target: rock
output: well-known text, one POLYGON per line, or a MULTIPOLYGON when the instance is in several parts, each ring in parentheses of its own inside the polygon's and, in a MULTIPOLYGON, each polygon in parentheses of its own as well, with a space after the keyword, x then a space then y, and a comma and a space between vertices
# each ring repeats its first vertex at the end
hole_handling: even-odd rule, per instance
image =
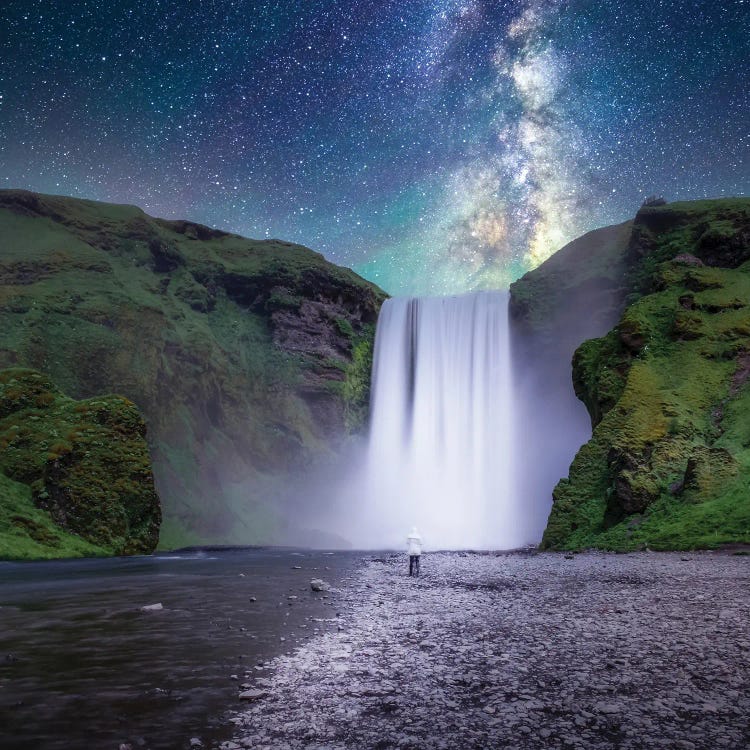
POLYGON ((190 747, 193 748, 204 748, 204 744, 199 738, 195 737, 194 737, 190 739, 190 747))
POLYGON ((263 698, 267 695, 267 691, 262 690, 258 689, 251 689, 243 691, 239 695, 239 699, 245 701, 255 701, 259 700, 263 698))
POLYGON ((687 293, 680 296, 678 300, 680 306, 687 310, 695 310, 696 306, 694 294, 691 293, 687 293))
POLYGON ((310 583, 311 589, 316 592, 321 592, 330 591, 331 587, 329 583, 321 579, 312 579, 310 583))
POLYGON ((622 709, 620 705, 613 703, 608 703, 600 703, 595 706, 596 711, 603 714, 610 715, 617 714, 621 713, 622 709))
POLYGON ((659 485, 648 471, 648 456, 627 451, 618 447, 612 447, 609 452, 607 458, 610 474, 613 478, 614 492, 610 503, 616 502, 618 509, 624 510, 628 514, 635 514, 644 511, 659 495, 659 485))
POLYGON ((750 683, 744 661, 750 650, 750 623, 741 615, 748 605, 746 562, 727 553, 693 554, 683 563, 684 553, 614 555, 577 553, 575 567, 561 568, 562 554, 488 556, 431 553, 431 585, 403 591, 402 559, 367 565, 340 594, 337 607, 347 618, 346 636, 325 629, 296 651, 269 662, 274 678, 253 687, 268 694, 237 712, 237 741, 245 747, 334 748, 396 748, 510 747, 525 750, 550 747, 603 750, 616 744, 624 749, 682 747, 743 747, 750 683), (737 648, 728 650, 720 633, 730 634, 737 648))
POLYGON ((257 601, 257 597, 253 596, 250 596, 249 599, 250 602, 255 602, 257 601))
POLYGON ((617 329, 620 341, 631 353, 636 354, 641 352, 649 338, 649 332, 640 319, 623 319, 617 329))
POLYGON ((701 267, 705 265, 701 259, 689 253, 680 253, 673 258, 673 262, 681 265, 697 267, 701 267))
POLYGON ((155 604, 146 605, 141 607, 139 611, 147 612, 151 612, 160 611, 164 609, 162 603, 153 603, 155 604))

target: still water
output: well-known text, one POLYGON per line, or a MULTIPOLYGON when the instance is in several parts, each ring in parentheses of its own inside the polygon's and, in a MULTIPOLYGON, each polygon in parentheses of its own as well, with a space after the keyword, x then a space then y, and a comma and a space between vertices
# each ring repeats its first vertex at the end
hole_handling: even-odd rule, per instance
POLYGON ((228 710, 239 708, 238 694, 246 672, 263 675, 262 663, 293 648, 318 631, 337 628, 336 594, 312 593, 309 580, 319 576, 336 587, 343 586, 362 560, 358 554, 248 548, 225 550, 202 550, 145 557, 29 563, 0 563, 0 749, 5 750, 117 750, 121 744, 131 744, 133 749, 176 750, 188 747, 195 736, 211 747, 232 735, 223 719, 228 710), (164 609, 145 613, 140 607, 160 603, 164 609))

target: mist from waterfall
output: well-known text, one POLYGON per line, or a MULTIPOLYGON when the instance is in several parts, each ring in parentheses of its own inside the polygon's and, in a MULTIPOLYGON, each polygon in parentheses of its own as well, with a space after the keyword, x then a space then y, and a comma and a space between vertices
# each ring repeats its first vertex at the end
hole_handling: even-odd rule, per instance
POLYGON ((383 305, 377 327, 373 370, 370 437, 359 495, 348 508, 357 518, 343 533, 356 548, 402 548, 407 531, 416 524, 430 549, 510 549, 539 541, 549 507, 538 510, 525 506, 518 494, 516 465, 524 458, 516 452, 517 430, 509 325, 507 292, 481 292, 461 296, 437 298, 393 298, 383 305))

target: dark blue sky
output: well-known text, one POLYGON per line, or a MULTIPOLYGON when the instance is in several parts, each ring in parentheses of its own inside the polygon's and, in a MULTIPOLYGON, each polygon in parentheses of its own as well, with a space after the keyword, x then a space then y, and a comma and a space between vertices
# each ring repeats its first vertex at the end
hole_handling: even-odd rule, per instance
POLYGON ((158 216, 188 218, 254 237, 279 237, 305 244, 373 279, 391 293, 449 293, 503 285, 585 230, 630 218, 647 194, 657 193, 674 200, 750 193, 750 0, 711 2, 659 0, 560 0, 516 2, 469 0, 235 2, 19 2, 6 0, 0 11, 0 185, 136 204, 158 216))

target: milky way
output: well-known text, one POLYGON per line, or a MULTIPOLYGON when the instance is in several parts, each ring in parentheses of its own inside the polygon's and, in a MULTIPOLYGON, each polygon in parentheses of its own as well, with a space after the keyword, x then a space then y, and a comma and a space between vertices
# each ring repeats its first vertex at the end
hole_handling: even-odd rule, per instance
POLYGON ((392 293, 450 293, 504 286, 583 231, 631 217, 647 194, 660 194, 671 200, 750 193, 750 1, 585 0, 402 0, 235 2, 19 2, 7 0, 0 10, 0 185, 138 205, 156 216, 189 218, 255 238, 277 237, 309 245, 337 263, 351 266, 392 293))

